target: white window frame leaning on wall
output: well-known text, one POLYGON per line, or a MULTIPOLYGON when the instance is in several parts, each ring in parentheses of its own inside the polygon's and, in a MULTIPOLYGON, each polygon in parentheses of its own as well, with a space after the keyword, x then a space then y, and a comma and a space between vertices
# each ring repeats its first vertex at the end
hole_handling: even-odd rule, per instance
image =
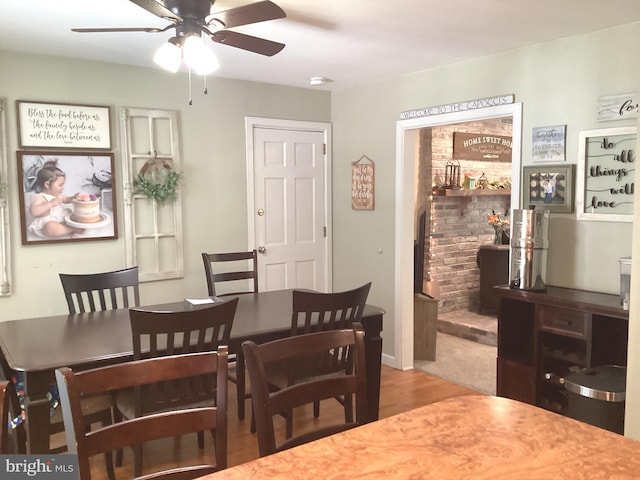
POLYGON ((10 295, 12 291, 11 276, 11 259, 9 253, 10 249, 8 185, 7 177, 8 173, 7 160, 6 117, 6 99, 0 97, 0 296, 6 296, 10 295))
POLYGON ((122 107, 120 111, 122 152, 122 163, 124 194, 123 211, 125 234, 126 263, 128 267, 139 266, 139 282, 179 278, 184 276, 182 215, 180 187, 175 198, 162 203, 141 194, 134 194, 134 179, 146 161, 158 158, 171 164, 174 171, 180 173, 181 167, 178 116, 177 111, 122 107))

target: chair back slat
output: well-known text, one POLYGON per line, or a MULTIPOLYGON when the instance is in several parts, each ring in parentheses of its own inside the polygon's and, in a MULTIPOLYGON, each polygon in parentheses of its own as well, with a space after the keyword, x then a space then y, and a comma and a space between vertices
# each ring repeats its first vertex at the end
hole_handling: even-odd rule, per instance
POLYGON ((236 295, 246 293, 258 293, 258 268, 257 251, 253 250, 246 252, 218 253, 202 253, 203 262, 204 266, 209 296, 219 296, 236 295), (234 282, 228 287, 230 290, 218 292, 215 286, 224 282, 234 282), (253 281, 244 283, 240 286, 241 280, 251 280, 253 281), (213 264, 219 264, 214 270, 213 264))
MULTIPOLYGON (((209 430, 215 435, 215 464, 184 467, 179 478, 192 478, 226 468, 227 462, 227 394, 228 354, 226 346, 219 346, 218 351, 159 357, 123 363, 80 372, 75 372, 67 367, 56 370, 56 378, 61 398, 68 450, 78 455, 80 480, 91 480, 90 460, 92 456, 159 439, 209 430), (212 396, 215 400, 215 407, 191 408, 169 411, 147 416, 128 419, 90 431, 82 414, 81 401, 82 396, 114 391, 166 381, 173 381, 196 376, 210 377, 217 387, 212 396)), ((175 478, 176 470, 154 473, 154 478, 175 478)))
POLYGON ((292 335, 317 331, 348 328, 355 322, 360 322, 371 285, 370 282, 360 287, 349 291, 330 293, 322 293, 304 290, 293 290, 292 335))
POLYGON ((260 456, 265 456, 356 426, 365 422, 368 405, 366 395, 366 371, 364 345, 364 333, 360 323, 355 322, 350 329, 337 329, 294 336, 258 345, 251 341, 244 342, 242 346, 252 388, 252 402, 254 411, 260 456), (356 422, 335 423, 282 440, 276 437, 276 430, 273 417, 300 406, 335 397, 355 395, 356 422), (293 384, 273 392, 269 378, 272 369, 278 370, 292 368, 300 364, 309 365, 313 360, 334 349, 350 350, 351 367, 345 370, 342 375, 310 377, 303 382, 293 384))
POLYGON ((138 266, 117 271, 91 274, 59 274, 70 314, 91 312, 136 306, 140 305, 138 275, 138 266), (133 300, 133 305, 130 300, 131 296, 133 300))

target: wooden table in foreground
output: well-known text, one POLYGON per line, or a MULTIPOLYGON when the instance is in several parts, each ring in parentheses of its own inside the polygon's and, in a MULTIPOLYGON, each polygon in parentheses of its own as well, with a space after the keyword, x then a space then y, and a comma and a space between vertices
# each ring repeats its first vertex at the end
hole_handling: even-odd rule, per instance
MULTIPOLYGON (((46 397, 49 386, 55 382, 54 372, 56 368, 68 366, 78 370, 109 364, 121 363, 132 359, 133 351, 128 308, 115 310, 73 315, 64 315, 0 322, 0 355, 12 370, 22 372, 24 377, 26 420, 28 439, 28 453, 46 453, 48 449, 49 402, 46 397)), ((290 335, 292 307, 292 289, 240 295, 231 335, 229 348, 232 353, 239 351, 241 342, 250 339, 259 343, 290 335)), ((365 334, 365 344, 367 364, 367 393, 371 422, 378 419, 382 340, 380 336, 384 310, 367 304, 363 313, 362 323, 365 334)), ((144 307, 156 310, 173 310, 200 308, 185 302, 177 302, 144 307)))
POLYGON ((474 395, 445 400, 390 417, 298 447, 205 476, 200 480, 269 479, 275 480, 356 478, 379 479, 510 479, 556 480, 561 479, 636 479, 640 477, 640 442, 530 405, 506 398, 474 395))

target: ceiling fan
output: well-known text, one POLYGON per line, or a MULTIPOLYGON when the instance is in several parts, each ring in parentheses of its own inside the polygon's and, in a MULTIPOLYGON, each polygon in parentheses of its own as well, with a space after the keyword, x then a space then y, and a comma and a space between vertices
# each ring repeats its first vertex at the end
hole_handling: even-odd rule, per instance
POLYGON ((135 32, 158 33, 167 31, 173 28, 177 35, 168 41, 181 48, 188 37, 196 37, 200 38, 202 33, 208 35, 214 42, 234 47, 267 56, 273 56, 285 48, 284 44, 261 38, 229 30, 231 28, 286 17, 286 13, 277 5, 269 0, 265 0, 217 12, 211 12, 215 0, 130 0, 130 1, 153 14, 170 22, 166 27, 160 28, 153 27, 113 28, 73 28, 72 31, 81 33, 94 32, 135 32))

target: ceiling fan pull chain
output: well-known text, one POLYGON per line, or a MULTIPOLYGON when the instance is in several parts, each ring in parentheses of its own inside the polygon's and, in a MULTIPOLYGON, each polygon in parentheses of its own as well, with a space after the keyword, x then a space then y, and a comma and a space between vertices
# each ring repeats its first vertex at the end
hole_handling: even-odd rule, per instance
POLYGON ((204 81, 204 88, 203 92, 205 95, 208 94, 207 81, 207 75, 203 75, 204 81))
POLYGON ((191 107, 192 103, 192 84, 191 73, 191 69, 189 66, 188 70, 188 74, 189 90, 189 98, 188 103, 191 107))

